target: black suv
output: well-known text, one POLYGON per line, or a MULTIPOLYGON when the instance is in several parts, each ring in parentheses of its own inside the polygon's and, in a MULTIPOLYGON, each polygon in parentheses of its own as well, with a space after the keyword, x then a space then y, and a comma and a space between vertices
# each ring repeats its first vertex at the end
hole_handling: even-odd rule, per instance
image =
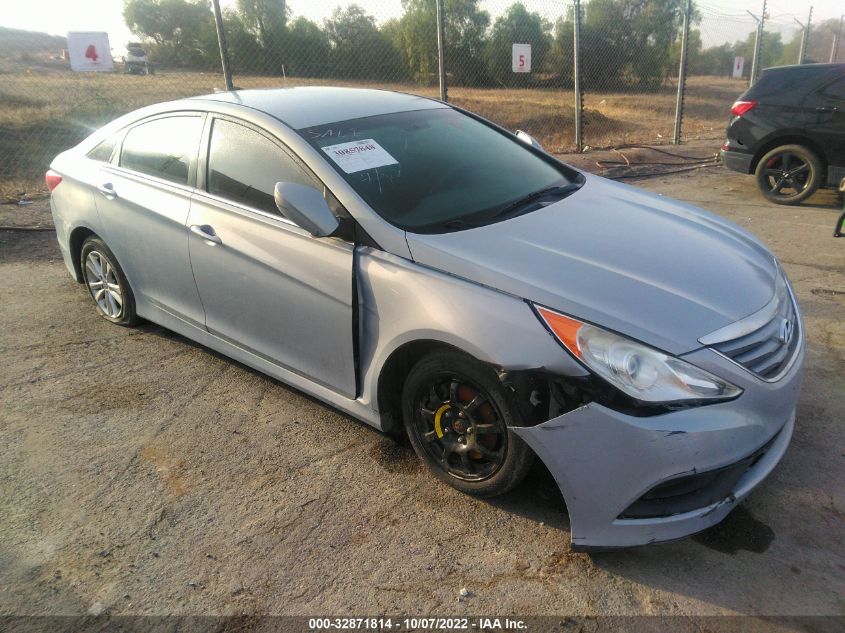
POLYGON ((732 116, 727 129, 727 140, 721 149, 721 161, 731 169, 756 176, 758 186, 766 198, 778 204, 797 204, 810 196, 821 186, 837 187, 845 174, 845 64, 812 64, 770 68, 763 71, 757 82, 734 103, 731 109, 732 116))

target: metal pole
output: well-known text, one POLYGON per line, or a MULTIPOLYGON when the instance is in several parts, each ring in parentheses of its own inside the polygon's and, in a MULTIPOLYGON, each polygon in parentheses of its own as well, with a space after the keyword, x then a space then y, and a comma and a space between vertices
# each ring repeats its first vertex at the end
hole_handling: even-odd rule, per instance
POLYGON ((677 145, 680 144, 685 91, 687 64, 688 44, 692 0, 688 0, 686 10, 684 14, 679 71, 678 80, 678 86, 676 102, 675 123, 674 129, 673 144, 677 145))
POLYGON ((234 90, 228 56, 228 50, 226 42, 219 0, 213 0, 213 5, 217 35, 221 58, 222 67, 226 89, 228 91, 234 90))
POLYGON ((763 10, 760 18, 759 19, 749 11, 747 11, 751 17, 757 21, 757 26, 754 50, 752 62, 752 67, 750 75, 749 86, 754 84, 757 78, 759 71, 759 60, 763 34, 763 30, 766 13, 767 0, 763 0, 763 10))
POLYGON ((583 152, 583 136, 582 121, 583 99, 581 87, 580 56, 580 39, 581 9, 580 0, 574 0, 574 28, 573 32, 574 46, 574 62, 573 75, 575 99, 575 138, 576 152, 583 152))
POLYGON ((810 36, 813 8, 811 5, 809 12, 806 26, 803 32, 801 43, 801 47, 799 57, 799 64, 803 64, 806 56, 806 52, 810 36))
POLYGON ((444 50, 445 46, 444 23, 443 0, 436 0, 437 43, 438 53, 438 69, 439 79, 440 99, 445 102, 448 101, 445 64, 445 57, 444 50))
POLYGON ((845 19, 845 14, 840 17, 840 21, 839 25, 838 32, 834 34, 831 50, 830 58, 829 62, 833 63, 837 60, 838 54, 839 45, 839 41, 841 37, 843 25, 843 19, 845 19))

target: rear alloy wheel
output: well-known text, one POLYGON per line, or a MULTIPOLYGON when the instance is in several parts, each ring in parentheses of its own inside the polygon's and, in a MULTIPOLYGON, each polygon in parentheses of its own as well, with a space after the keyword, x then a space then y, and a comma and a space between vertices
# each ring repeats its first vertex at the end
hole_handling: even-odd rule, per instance
POLYGON ((771 150, 761 158, 757 165, 756 174, 758 186, 765 197, 775 203, 788 205, 797 204, 810 197, 820 187, 823 176, 823 166, 819 158, 807 148, 799 145, 784 145, 771 150))
POLYGON ((491 368, 465 355, 450 351, 436 351, 423 358, 411 369, 403 389, 403 410, 406 428, 413 447, 419 456, 440 479, 461 491, 481 496, 490 496, 506 493, 521 482, 533 462, 533 452, 507 427, 523 425, 512 395, 503 387, 496 374, 491 368))
POLYGON ((135 325, 138 319, 135 310, 134 296, 124 275, 113 254, 101 239, 90 236, 83 244, 81 258, 83 280, 102 317, 114 323, 127 326, 135 325))

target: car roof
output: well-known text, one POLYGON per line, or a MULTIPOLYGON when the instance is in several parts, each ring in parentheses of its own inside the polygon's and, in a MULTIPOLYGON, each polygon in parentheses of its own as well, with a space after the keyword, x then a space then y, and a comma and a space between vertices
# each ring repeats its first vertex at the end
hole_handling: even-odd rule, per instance
POLYGON ((193 97, 193 100, 217 101, 239 105, 263 112, 280 120, 291 128, 300 129, 341 121, 397 112, 450 107, 445 103, 416 95, 383 90, 339 87, 311 86, 274 89, 237 90, 193 97))

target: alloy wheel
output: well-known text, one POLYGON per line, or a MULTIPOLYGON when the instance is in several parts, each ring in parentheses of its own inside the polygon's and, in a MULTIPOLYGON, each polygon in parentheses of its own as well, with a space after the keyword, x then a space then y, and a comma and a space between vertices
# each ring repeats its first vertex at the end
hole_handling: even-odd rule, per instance
POLYGON ((115 267, 103 254, 96 250, 92 250, 88 254, 85 261, 85 279, 90 293, 102 313, 109 318, 114 319, 119 318, 123 310, 124 298, 115 267))
POLYGON ((765 182, 769 188, 768 195, 789 198, 802 194, 810 184, 811 167, 808 161, 799 155, 791 152, 785 152, 771 157, 767 160, 763 173, 765 182))

